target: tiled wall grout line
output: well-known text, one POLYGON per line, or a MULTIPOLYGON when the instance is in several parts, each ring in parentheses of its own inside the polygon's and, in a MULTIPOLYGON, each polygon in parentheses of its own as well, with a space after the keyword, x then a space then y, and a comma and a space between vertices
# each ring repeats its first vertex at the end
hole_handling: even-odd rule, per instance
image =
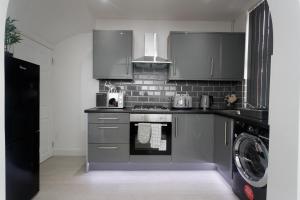
POLYGON ((245 97, 245 81, 168 81, 168 68, 147 68, 135 67, 133 75, 134 79, 133 81, 115 80, 99 80, 99 91, 104 91, 108 90, 104 86, 105 81, 109 81, 121 89, 126 91, 125 106, 127 107, 131 107, 135 105, 150 104, 158 104, 170 107, 171 106, 172 98, 175 94, 189 94, 193 99, 193 107, 197 108, 199 106, 201 95, 206 94, 214 96, 213 108, 217 108, 219 109, 226 108, 226 104, 224 100, 224 97, 229 94, 236 94, 239 100, 235 107, 242 107, 242 104, 245 97))

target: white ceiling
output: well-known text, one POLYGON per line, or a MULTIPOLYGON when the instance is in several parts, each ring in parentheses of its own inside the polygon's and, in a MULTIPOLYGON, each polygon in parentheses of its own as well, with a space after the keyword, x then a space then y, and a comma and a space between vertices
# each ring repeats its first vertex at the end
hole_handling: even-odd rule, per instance
POLYGON ((116 19, 155 20, 196 20, 219 21, 230 21, 235 19, 244 11, 260 0, 10 0, 8 15, 18 19, 17 25, 23 33, 29 33, 44 40, 50 44, 54 45, 66 38, 76 34, 90 30, 94 28, 96 19, 116 19))
POLYGON ((88 8, 87 1, 83 0, 10 0, 8 10, 8 15, 13 17, 17 19, 16 25, 20 29, 22 33, 28 34, 32 37, 36 38, 40 38, 45 41, 52 45, 54 45, 66 38, 78 33, 85 32, 92 29, 93 25, 94 25, 93 18, 88 8))
POLYGON ((88 0, 90 10, 95 17, 105 19, 133 19, 156 20, 197 20, 220 21, 224 21, 233 20, 239 16, 243 11, 247 10, 250 6, 255 4, 259 0, 88 0))

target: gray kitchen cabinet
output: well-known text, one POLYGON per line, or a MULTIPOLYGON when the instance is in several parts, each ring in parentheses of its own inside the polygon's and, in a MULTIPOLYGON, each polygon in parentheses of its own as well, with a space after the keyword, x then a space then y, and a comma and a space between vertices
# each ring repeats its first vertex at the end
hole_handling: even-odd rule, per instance
POLYGON ((129 124, 89 124, 88 127, 88 142, 91 143, 119 143, 128 143, 129 139, 129 124))
POLYGON ((95 163, 100 162, 125 162, 129 161, 129 113, 88 113, 88 149, 87 162, 95 163))
POLYGON ((127 113, 89 113, 88 118, 88 123, 122 123, 129 123, 129 114, 127 113))
POLYGON ((244 66, 245 42, 245 34, 241 33, 195 33, 175 32, 171 32, 169 38, 169 58, 174 62, 170 65, 169 76, 169 80, 243 80, 244 66))
POLYGON ((173 115, 172 148, 172 161, 175 162, 213 162, 213 128, 214 130, 213 121, 213 115, 207 114, 177 114, 173 115))
POLYGON ((132 59, 133 31, 127 31, 105 30, 94 30, 93 33, 93 78, 98 79, 132 79, 132 65, 131 61, 132 59))
POLYGON ((175 32, 171 32, 169 39, 169 56, 173 63, 170 65, 169 76, 169 80, 210 80, 212 77, 214 68, 219 68, 221 51, 220 47, 221 39, 219 35, 206 33, 191 33, 175 32))
POLYGON ((88 161, 91 162, 127 162, 129 159, 129 144, 89 144, 88 147, 88 161))
POLYGON ((225 179, 230 185, 232 181, 232 150, 233 128, 233 121, 232 119, 216 115, 214 121, 214 161, 217 166, 217 169, 219 172, 225 179))
POLYGON ((245 34, 243 33, 222 33, 220 34, 221 40, 221 64, 217 67, 214 68, 213 75, 212 79, 219 80, 242 80, 244 77, 244 69, 245 47, 245 34))

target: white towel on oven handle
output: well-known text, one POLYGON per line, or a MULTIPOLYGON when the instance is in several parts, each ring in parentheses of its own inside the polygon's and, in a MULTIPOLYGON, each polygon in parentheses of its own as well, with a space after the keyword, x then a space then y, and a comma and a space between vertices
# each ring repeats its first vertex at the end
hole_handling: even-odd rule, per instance
POLYGON ((160 148, 161 142, 161 137, 162 133, 161 128, 162 130, 162 124, 151 124, 151 135, 150 144, 151 148, 160 148))
POLYGON ((144 144, 148 143, 150 139, 151 135, 151 124, 147 123, 138 123, 138 133, 137 138, 139 143, 144 144))

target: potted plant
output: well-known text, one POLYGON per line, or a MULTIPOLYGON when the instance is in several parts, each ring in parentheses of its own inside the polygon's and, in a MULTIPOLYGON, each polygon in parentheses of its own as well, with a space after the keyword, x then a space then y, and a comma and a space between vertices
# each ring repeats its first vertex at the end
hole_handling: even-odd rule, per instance
POLYGON ((21 39, 21 35, 20 31, 16 28, 15 24, 14 24, 17 20, 10 18, 12 17, 7 17, 6 21, 5 32, 5 51, 6 55, 12 56, 13 54, 13 45, 17 43, 21 43, 19 42, 23 39, 21 39))

